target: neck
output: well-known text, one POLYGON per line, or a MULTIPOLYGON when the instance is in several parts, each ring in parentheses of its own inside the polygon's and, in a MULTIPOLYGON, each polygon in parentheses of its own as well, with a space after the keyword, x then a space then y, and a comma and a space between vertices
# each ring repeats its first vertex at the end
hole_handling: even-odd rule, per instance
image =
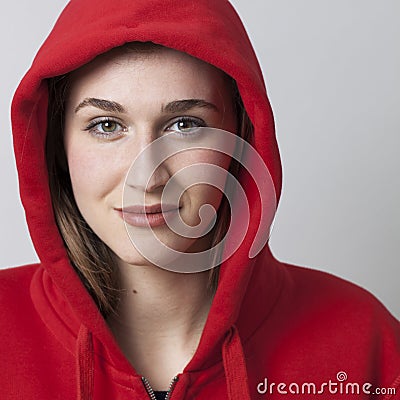
POLYGON ((138 372, 148 376, 154 369, 154 364, 165 358, 174 359, 169 368, 169 379, 181 370, 192 357, 196 349, 210 309, 213 294, 209 287, 209 271, 192 274, 171 272, 151 265, 130 265, 120 261, 119 268, 121 295, 116 315, 109 316, 108 322, 122 350, 138 372))
POLYGON ((120 262, 119 269, 121 294, 117 314, 113 316, 112 320, 125 329, 129 329, 132 333, 137 330, 149 334, 157 332, 160 328, 174 331, 179 330, 189 332, 197 327, 199 317, 207 313, 212 299, 212 294, 208 284, 209 276, 209 271, 192 274, 186 273, 178 273, 162 269, 155 266, 135 266, 120 262))

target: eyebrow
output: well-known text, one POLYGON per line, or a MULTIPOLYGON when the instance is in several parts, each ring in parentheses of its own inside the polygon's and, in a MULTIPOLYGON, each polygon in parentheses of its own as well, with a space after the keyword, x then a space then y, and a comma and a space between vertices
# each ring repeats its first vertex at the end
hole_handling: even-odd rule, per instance
POLYGON ((185 100, 179 100, 170 102, 166 106, 161 108, 161 112, 175 113, 188 111, 193 108, 207 108, 218 112, 218 107, 214 104, 201 99, 187 99, 185 100))
MULTIPOLYGON (((207 108, 218 112, 218 107, 214 104, 201 99, 186 99, 184 100, 179 100, 173 101, 164 106, 160 107, 162 112, 173 113, 185 112, 190 110, 194 108, 207 108)), ((120 104, 116 102, 108 100, 95 98, 86 98, 75 108, 74 112, 77 113, 81 109, 85 107, 90 106, 95 107, 108 112, 112 112, 127 113, 126 109, 120 104)))
POLYGON ((126 111, 124 107, 120 104, 116 102, 103 99, 93 98, 86 98, 75 108, 74 112, 76 113, 81 109, 88 106, 92 106, 100 109, 104 111, 113 112, 126 113, 126 111))

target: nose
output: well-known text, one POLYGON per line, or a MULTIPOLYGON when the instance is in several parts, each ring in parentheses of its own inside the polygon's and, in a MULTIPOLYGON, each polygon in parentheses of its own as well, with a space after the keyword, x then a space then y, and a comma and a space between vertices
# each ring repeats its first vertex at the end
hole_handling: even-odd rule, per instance
POLYGON ((160 152, 160 147, 155 144, 153 135, 146 134, 140 135, 137 136, 138 140, 134 142, 136 156, 130 168, 126 181, 126 185, 142 192, 151 192, 155 191, 159 188, 165 186, 169 179, 170 175, 166 163, 162 158, 162 152, 160 152))

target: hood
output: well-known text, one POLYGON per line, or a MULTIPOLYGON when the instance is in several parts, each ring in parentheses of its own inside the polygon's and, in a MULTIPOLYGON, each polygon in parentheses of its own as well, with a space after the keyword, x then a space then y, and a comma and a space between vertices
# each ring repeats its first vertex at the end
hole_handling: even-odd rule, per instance
MULTIPOLYGON (((174 0, 72 0, 65 8, 16 91, 12 104, 12 119, 15 154, 19 177, 20 192, 30 233, 41 264, 41 274, 36 283, 54 303, 62 304, 61 319, 65 319, 72 337, 79 341, 77 348, 90 349, 89 336, 96 336, 104 345, 116 368, 132 372, 131 367, 122 356, 96 306, 68 261, 68 257, 54 219, 48 183, 45 153, 48 96, 46 78, 64 74, 87 63, 100 54, 130 41, 149 41, 187 53, 217 67, 235 79, 246 110, 254 126, 254 146, 267 167, 272 178, 278 202, 281 191, 281 165, 275 134, 273 117, 260 67, 249 39, 239 18, 231 4, 224 0, 187 0, 178 2, 174 0)), ((228 383, 237 382, 238 374, 245 374, 242 345, 261 323, 272 306, 279 291, 279 264, 272 255, 268 243, 255 258, 249 258, 249 252, 260 223, 261 208, 257 188, 244 173, 240 178, 241 186, 245 189, 250 211, 250 225, 245 238, 236 252, 221 265, 218 287, 198 349, 184 371, 194 371, 210 367, 223 358, 228 383), (242 306, 247 310, 263 301, 262 313, 240 312, 242 306), (263 300, 257 299, 261 290, 263 300)), ((238 388, 230 388, 231 398, 247 398, 234 393, 238 388)), ((44 300, 36 300, 39 313, 44 307, 44 300)), ((54 331, 54 323, 47 321, 50 317, 43 311, 43 317, 54 331)), ((81 385, 91 385, 81 373, 81 385)), ((72 339, 63 342, 67 346, 74 346, 72 339)))

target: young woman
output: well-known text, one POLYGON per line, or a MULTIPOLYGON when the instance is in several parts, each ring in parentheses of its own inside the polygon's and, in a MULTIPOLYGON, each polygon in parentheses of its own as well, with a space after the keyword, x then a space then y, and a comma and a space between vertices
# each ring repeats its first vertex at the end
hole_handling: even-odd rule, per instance
POLYGON ((1 398, 48 399, 237 399, 278 398, 285 394, 297 399, 322 398, 400 398, 400 331, 399 324, 373 296, 356 286, 327 274, 282 263, 273 257, 267 242, 272 215, 281 191, 281 167, 274 131, 273 117, 256 57, 238 16, 227 1, 111 1, 72 0, 65 9, 16 92, 12 107, 13 133, 22 199, 40 264, 1 271, 1 398), (242 188, 249 209, 239 201, 242 188), (236 178, 240 185, 231 187, 229 176, 236 178))

